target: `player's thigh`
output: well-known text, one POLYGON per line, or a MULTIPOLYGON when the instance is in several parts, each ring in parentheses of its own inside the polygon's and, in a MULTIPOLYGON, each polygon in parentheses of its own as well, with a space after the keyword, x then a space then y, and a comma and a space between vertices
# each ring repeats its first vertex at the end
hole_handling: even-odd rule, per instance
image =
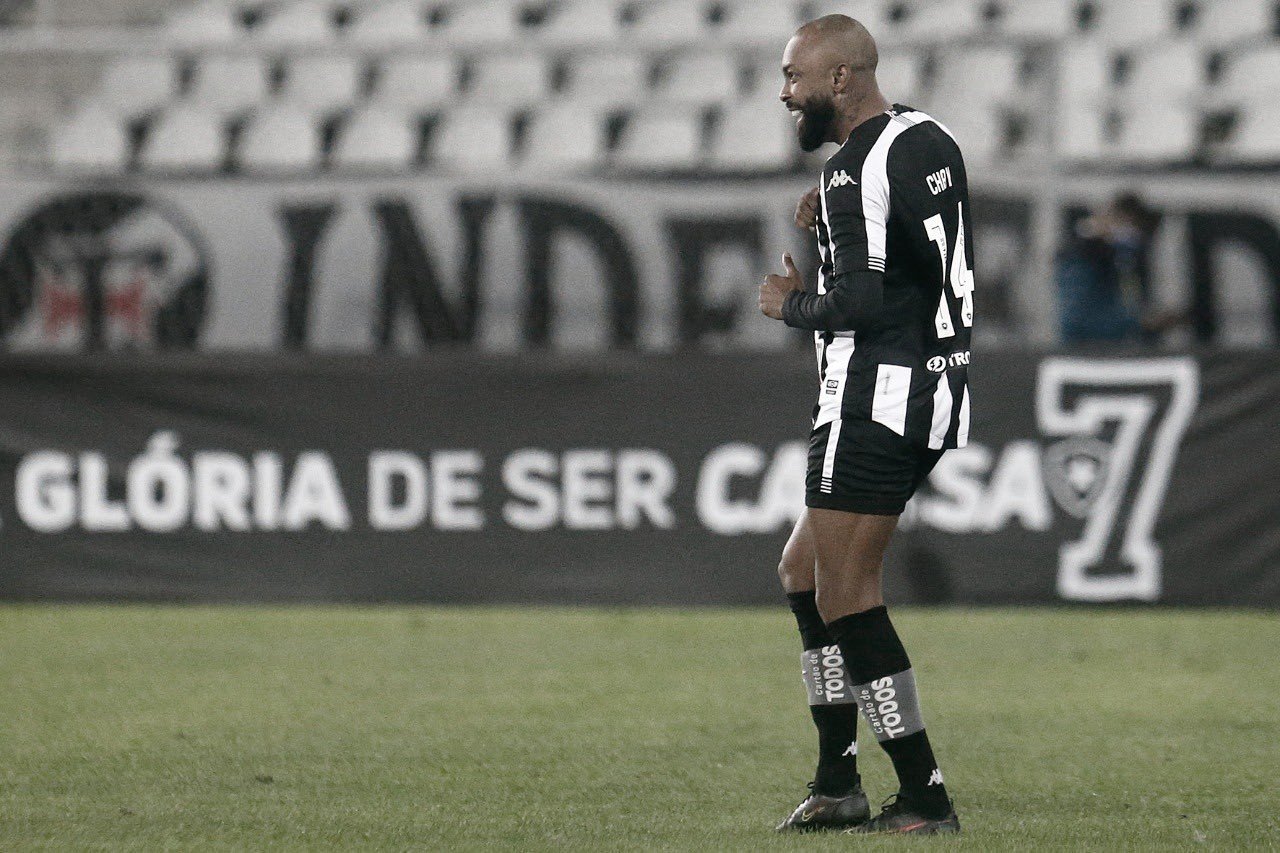
POLYGON ((829 574, 835 575, 878 574, 888 545, 897 526, 898 515, 869 514, 821 508, 807 508, 806 513, 817 570, 824 577, 829 574))
POLYGON ((806 509, 800 515, 783 550, 778 569, 780 579, 786 592, 799 592, 815 589, 815 551, 806 509))
POLYGON ((809 524, 815 548, 815 576, 818 609, 824 620, 830 622, 849 614, 864 611, 883 604, 882 575, 883 556, 897 523, 897 516, 855 513, 842 510, 814 509, 809 509, 809 524))

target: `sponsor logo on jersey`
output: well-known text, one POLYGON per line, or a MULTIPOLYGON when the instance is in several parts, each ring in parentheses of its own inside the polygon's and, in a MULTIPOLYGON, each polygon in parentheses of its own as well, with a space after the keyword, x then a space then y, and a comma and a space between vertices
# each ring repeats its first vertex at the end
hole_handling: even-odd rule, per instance
POLYGON ((932 356, 926 363, 926 367, 930 372, 941 373, 949 367, 967 366, 970 362, 970 351, 966 350, 952 353, 948 356, 932 356))
POLYGON ((940 785, 944 784, 943 777, 940 769, 935 768, 930 775, 927 786, 940 785))
POLYGON ((845 170, 836 170, 832 175, 826 189, 829 192, 836 188, 848 185, 857 185, 857 182, 853 180, 845 170))
POLYGON ((828 379, 826 382, 826 389, 825 393, 828 394, 833 395, 837 393, 839 386, 839 380, 835 379, 828 379))

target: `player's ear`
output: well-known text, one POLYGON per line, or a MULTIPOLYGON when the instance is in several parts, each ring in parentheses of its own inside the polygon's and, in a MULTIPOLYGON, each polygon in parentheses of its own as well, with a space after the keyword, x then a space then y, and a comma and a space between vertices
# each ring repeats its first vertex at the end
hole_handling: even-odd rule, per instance
POLYGON ((833 89, 836 94, 841 94, 846 91, 852 78, 852 72, 848 65, 844 64, 840 64, 833 69, 832 74, 833 89))

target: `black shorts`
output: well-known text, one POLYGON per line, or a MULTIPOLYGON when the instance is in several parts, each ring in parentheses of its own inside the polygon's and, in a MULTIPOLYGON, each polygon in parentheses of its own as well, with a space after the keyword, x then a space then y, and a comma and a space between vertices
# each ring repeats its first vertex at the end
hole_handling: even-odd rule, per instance
POLYGON ((883 425, 869 420, 844 419, 827 423, 815 428, 811 433, 806 478, 806 506, 875 515, 897 515, 902 513, 907 502, 928 476, 945 451, 916 446, 883 425))

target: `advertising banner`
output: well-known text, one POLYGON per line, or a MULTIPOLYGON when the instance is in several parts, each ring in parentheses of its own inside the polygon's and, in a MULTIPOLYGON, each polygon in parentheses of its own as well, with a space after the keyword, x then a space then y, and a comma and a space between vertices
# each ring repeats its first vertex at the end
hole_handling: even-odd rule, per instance
MULTIPOLYGON (((811 282, 816 264, 814 240, 792 224, 796 201, 813 181, 804 176, 735 180, 554 179, 517 173, 463 177, 431 176, 392 179, 138 179, 99 185, 10 177, 0 183, 0 348, 21 352, 171 349, 412 353, 446 344, 465 344, 490 352, 516 352, 535 347, 565 350, 785 349, 792 337, 756 310, 756 286, 791 251, 811 282)), ((1015 178, 975 181, 973 200, 980 341, 1051 343, 1057 330, 1051 265, 1055 247, 1072 212, 1121 189, 1138 188, 1163 215, 1155 274, 1157 303, 1191 311, 1199 339, 1251 345, 1276 341, 1280 317, 1280 199, 1274 177, 1163 175, 1121 183, 1114 179, 1015 178)))
MULTIPOLYGON (((777 559, 802 502, 808 418, 818 385, 810 357, 785 351, 765 354, 507 358, 460 353, 420 357, 8 357, 0 370, 0 594, 3 598, 220 601, 368 601, 724 604, 778 602, 777 559)), ((1217 354, 1102 358, 998 352, 974 357, 971 444, 947 453, 905 515, 887 564, 887 594, 893 602, 962 603, 1141 602, 1199 605, 1280 606, 1280 442, 1280 378, 1267 355, 1217 354)))

